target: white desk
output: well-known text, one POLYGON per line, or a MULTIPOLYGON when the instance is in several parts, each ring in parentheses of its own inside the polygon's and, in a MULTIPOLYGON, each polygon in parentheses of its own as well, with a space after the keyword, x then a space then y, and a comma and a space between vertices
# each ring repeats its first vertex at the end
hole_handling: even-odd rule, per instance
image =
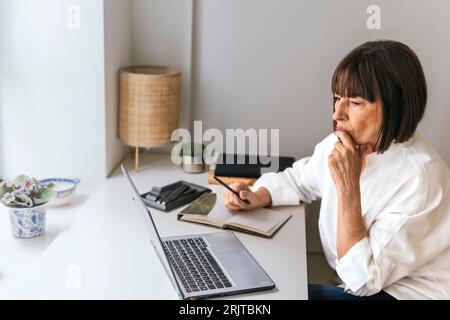
MULTIPOLYGON (((150 238, 142 222, 141 208, 131 198, 131 189, 119 169, 83 203, 64 209, 50 209, 48 218, 47 231, 45 237, 28 240, 12 239, 5 213, 0 220, 1 241, 0 256, 0 299, 177 299, 176 294, 162 266, 150 245, 150 238), (55 240, 54 235, 59 232, 55 240)), ((276 208, 291 212, 293 216, 272 239, 268 239, 236 232, 238 237, 274 281, 277 288, 269 291, 226 297, 230 299, 307 299, 307 281, 304 206, 276 208)), ((177 166, 173 165, 167 155, 147 155, 143 157, 139 173, 131 172, 132 177, 141 193, 150 190, 152 186, 164 185, 181 179, 207 186, 207 174, 186 174, 177 166)), ((180 209, 167 213, 153 209, 152 212, 162 236, 215 232, 220 230, 196 224, 177 221, 176 214, 180 209)), ((222 201, 223 186, 208 186, 218 194, 218 201, 222 201)))

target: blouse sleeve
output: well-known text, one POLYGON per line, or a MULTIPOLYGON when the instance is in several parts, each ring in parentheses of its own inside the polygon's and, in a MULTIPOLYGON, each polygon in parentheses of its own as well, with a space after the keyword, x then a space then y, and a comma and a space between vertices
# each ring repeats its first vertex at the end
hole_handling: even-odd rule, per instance
POLYGON ((423 165, 418 174, 407 179, 388 204, 379 214, 368 230, 368 235, 353 246, 341 259, 336 261, 336 270, 345 285, 345 290, 359 296, 365 296, 372 295, 409 274, 418 267, 423 265, 444 251, 450 245, 450 217, 450 202, 449 179, 448 175, 437 174, 435 163, 431 162, 423 165))
POLYGON ((327 146, 334 137, 330 135, 318 144, 315 148, 312 156, 303 158, 295 162, 292 167, 285 170, 279 173, 267 173, 262 175, 251 188, 254 192, 261 187, 267 188, 271 195, 273 206, 286 205, 297 205, 302 201, 309 203, 320 198, 321 194, 319 178, 319 173, 323 166, 327 166, 326 160, 328 156, 326 152, 327 146))

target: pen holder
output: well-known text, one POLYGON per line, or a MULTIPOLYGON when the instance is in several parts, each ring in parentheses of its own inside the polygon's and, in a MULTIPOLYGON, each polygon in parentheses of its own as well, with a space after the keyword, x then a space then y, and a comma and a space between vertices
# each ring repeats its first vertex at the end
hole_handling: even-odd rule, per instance
POLYGON ((164 211, 170 211, 193 201, 199 197, 204 193, 211 192, 211 189, 182 180, 162 187, 153 187, 151 191, 140 195, 147 206, 164 211), (184 186, 186 188, 179 188, 184 186), (180 192, 176 192, 178 189, 180 192))

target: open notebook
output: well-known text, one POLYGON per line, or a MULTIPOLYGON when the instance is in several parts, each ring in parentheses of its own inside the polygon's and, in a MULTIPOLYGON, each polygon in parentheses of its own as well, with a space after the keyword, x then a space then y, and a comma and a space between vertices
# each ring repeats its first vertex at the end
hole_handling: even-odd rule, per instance
POLYGON ((222 202, 215 204, 211 203, 212 209, 206 213, 197 205, 207 197, 211 198, 214 194, 208 194, 203 195, 182 211, 178 215, 179 220, 194 222, 213 226, 224 229, 233 229, 265 237, 270 237, 293 215, 264 208, 262 208, 246 211, 234 211, 225 207, 222 202))

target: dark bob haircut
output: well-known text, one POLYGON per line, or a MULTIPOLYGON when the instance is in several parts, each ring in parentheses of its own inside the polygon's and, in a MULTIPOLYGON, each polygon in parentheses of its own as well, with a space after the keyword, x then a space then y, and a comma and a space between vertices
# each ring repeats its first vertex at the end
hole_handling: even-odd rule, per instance
POLYGON ((338 65, 332 77, 332 92, 343 97, 360 97, 371 102, 380 101, 382 105, 382 112, 383 116, 380 131, 378 135, 379 148, 377 153, 382 153, 387 150, 392 143, 399 143, 407 141, 413 136, 418 124, 424 115, 427 98, 427 88, 424 73, 417 55, 407 45, 391 40, 380 40, 367 42, 353 49, 338 65))

